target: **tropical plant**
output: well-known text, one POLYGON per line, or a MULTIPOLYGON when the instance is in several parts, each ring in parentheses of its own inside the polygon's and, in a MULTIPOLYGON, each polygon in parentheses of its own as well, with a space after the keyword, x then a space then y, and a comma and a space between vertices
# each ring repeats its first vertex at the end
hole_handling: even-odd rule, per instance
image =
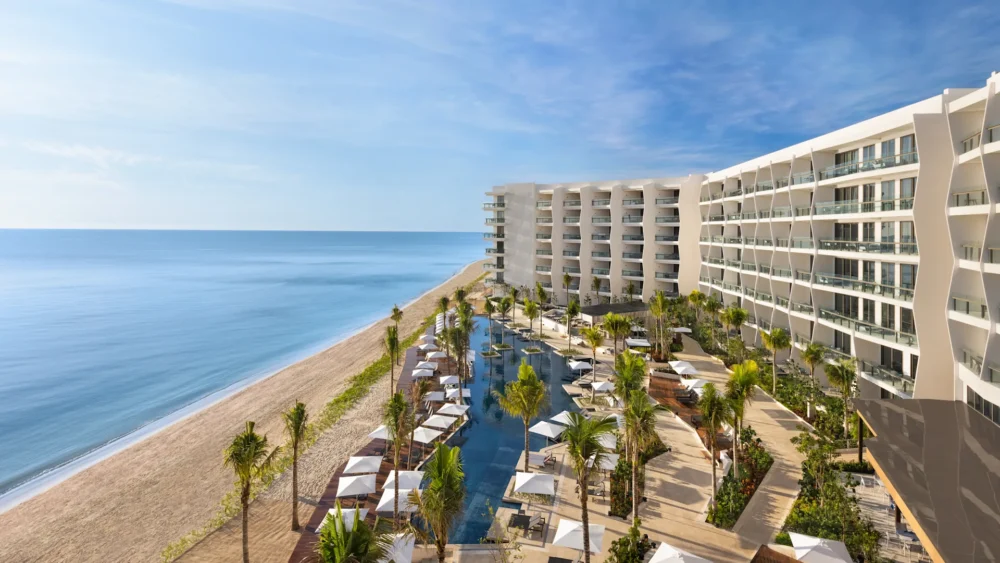
POLYGON ((457 322, 455 328, 459 334, 460 346, 459 361, 458 363, 460 374, 459 390, 463 389, 465 379, 469 377, 469 371, 470 367, 467 358, 468 353, 471 347, 471 336, 477 327, 475 320, 475 313, 472 305, 467 302, 462 302, 458 309, 457 322))
POLYGON ((403 311, 397 306, 399 305, 394 305, 391 311, 390 318, 394 323, 397 328, 398 333, 398 327, 399 323, 403 318, 403 311))
POLYGON ((572 337, 572 329, 574 318, 580 314, 580 306, 578 301, 574 300, 569 303, 566 310, 567 334, 570 352, 572 352, 573 348, 572 337))
POLYGON ((382 342, 384 350, 389 357, 390 369, 390 393, 394 392, 394 369, 401 351, 401 342, 398 333, 398 326, 389 324, 386 328, 386 334, 382 342))
POLYGON ((584 552, 584 563, 590 563, 590 548, 588 499, 590 478, 593 471, 597 471, 608 452, 601 442, 602 436, 612 433, 616 425, 615 419, 611 417, 596 417, 588 419, 575 412, 569 414, 569 424, 563 434, 563 440, 567 445, 567 450, 577 481, 581 506, 581 516, 584 552))
POLYGON ((649 311, 656 321, 659 349, 661 358, 669 358, 669 350, 665 348, 665 335, 664 318, 669 314, 669 301, 662 290, 657 290, 649 303, 649 311))
POLYGON ((633 511, 633 518, 638 520, 641 495, 638 478, 642 452, 650 445, 659 440, 655 430, 656 422, 656 412, 667 409, 663 406, 651 403, 647 394, 640 390, 633 390, 630 394, 624 408, 624 417, 625 421, 624 436, 631 459, 631 472, 633 511))
POLYGON ((391 547, 392 541, 387 534, 374 532, 380 526, 377 518, 374 529, 361 519, 358 511, 353 512, 353 521, 350 530, 344 521, 342 508, 339 499, 335 505, 335 509, 327 518, 318 538, 317 553, 322 563, 375 563, 382 560, 391 547))
POLYGON ((457 287, 454 292, 454 300, 456 304, 460 304, 465 302, 468 294, 468 291, 463 287, 457 287))
POLYGON ((548 302, 548 295, 543 286, 541 282, 536 282, 535 289, 537 299, 540 303, 544 304, 548 302))
POLYGON ((299 451, 301 444, 305 439, 308 428, 308 417, 305 404, 297 401, 294 406, 283 414, 283 420, 292 450, 292 522, 291 527, 292 531, 297 531, 300 527, 298 515, 298 471, 299 451))
POLYGON ((591 284, 591 288, 594 294, 595 303, 600 303, 599 291, 601 286, 601 280, 597 276, 593 276, 591 284))
MULTIPOLYGON (((524 313, 529 321, 529 331, 532 327, 535 319, 540 319, 540 309, 539 304, 531 300, 526 300, 524 304, 524 313)), ((541 321, 539 321, 540 329, 541 331, 541 321)))
POLYGON ((723 424, 731 420, 732 413, 730 403, 723 394, 718 391, 713 383, 708 383, 703 386, 703 392, 698 404, 702 417, 702 423, 706 431, 706 440, 712 455, 712 504, 715 505, 717 490, 718 434, 723 424))
POLYGON ((844 401, 844 433, 845 437, 849 436, 848 421, 850 409, 849 405, 857 375, 855 362, 853 358, 850 359, 842 358, 835 363, 826 365, 825 370, 827 378, 831 384, 840 390, 844 401))
POLYGON ((615 360, 615 371, 616 375, 614 383, 614 394, 623 404, 627 401, 632 391, 640 390, 646 374, 646 363, 642 356, 626 351, 617 356, 615 360))
POLYGON ((409 399, 410 403, 409 419, 406 426, 409 432, 408 451, 406 465, 406 469, 410 470, 413 459, 413 444, 414 432, 418 425, 416 424, 418 412, 425 396, 432 391, 434 384, 428 378, 419 378, 412 381, 409 389, 410 393, 409 399))
POLYGON ((230 467, 234 472, 239 484, 242 521, 242 554, 244 563, 249 563, 249 505, 252 488, 267 475, 280 449, 277 447, 269 451, 269 447, 267 437, 259 435, 254 430, 255 425, 254 421, 247 421, 243 432, 236 435, 224 453, 224 465, 230 467))
POLYGON ((520 291, 515 287, 511 287, 508 293, 508 297, 511 299, 512 307, 512 325, 516 325, 516 317, 517 299, 520 293, 520 291))
POLYGON ((440 442, 435 445, 433 456, 424 466, 425 476, 429 481, 425 489, 421 491, 411 490, 409 500, 415 506, 432 534, 438 557, 439 563, 445 563, 445 551, 451 529, 463 511, 466 490, 464 480, 464 471, 459 447, 450 447, 446 444, 440 442))
POLYGON ((703 305, 707 299, 706 295, 698 290, 696 289, 691 291, 687 298, 688 301, 694 309, 696 315, 696 319, 700 324, 700 313, 703 305))
POLYGON ((734 425, 733 469, 734 475, 739 476, 739 438, 747 407, 752 401, 758 381, 759 371, 757 364, 750 359, 732 367, 732 373, 726 384, 726 397, 729 401, 734 425))
POLYGON ((777 386, 777 356, 780 351, 791 348, 791 340, 787 331, 780 327, 776 327, 769 332, 761 331, 762 338, 765 348, 772 353, 772 375, 773 379, 772 386, 772 395, 776 394, 777 386))
MULTIPOLYGON (((596 381, 597 362, 596 361, 596 350, 603 344, 604 336, 603 331, 597 327, 586 327, 581 330, 580 334, 586 346, 590 348, 592 352, 593 363, 592 376, 592 382, 596 381)), ((591 402, 594 402, 594 390, 592 385, 592 391, 591 402)))
MULTIPOLYGON (((442 315, 443 323, 443 327, 446 331, 449 327, 448 318, 448 314, 450 303, 449 297, 445 295, 438 299, 436 312, 442 315)), ((446 354, 450 355, 447 341, 445 343, 445 350, 446 354)))
POLYGON ((635 293, 635 286, 634 282, 630 280, 626 286, 627 302, 632 303, 634 299, 633 296, 635 293))
POLYGON ((522 358, 517 380, 507 383, 502 393, 495 390, 493 392, 498 404, 503 411, 512 416, 520 417, 524 425, 524 471, 529 473, 529 456, 530 452, 529 439, 529 428, 531 420, 535 418, 548 401, 545 385, 538 379, 534 369, 522 358))
POLYGON ((488 318, 489 343, 492 348, 493 342, 493 330, 492 316, 496 311, 496 307, 492 299, 486 299, 484 305, 484 312, 488 318))
POLYGON ((631 333, 632 327, 631 317, 615 313, 608 313, 604 318, 602 325, 604 329, 613 340, 613 346, 614 354, 617 358, 618 352, 618 340, 624 340, 631 333))
MULTIPOLYGON (((801 353, 802 361, 810 368, 810 380, 814 386, 816 383, 815 371, 817 366, 822 365, 825 361, 825 357, 828 349, 823 344, 815 342, 810 342, 801 353)), ((807 401, 807 418, 812 418, 812 410, 811 412, 812 401, 807 401)))
POLYGON ((712 341, 714 346, 718 346, 718 342, 716 334, 716 326, 719 313, 723 308, 723 304, 714 296, 710 296, 705 302, 703 306, 705 312, 710 316, 711 322, 711 327, 712 341))
POLYGON ((733 330, 739 331, 741 326, 747 321, 749 315, 747 310, 732 304, 731 306, 725 309, 722 314, 722 322, 728 326, 727 335, 733 330))
POLYGON ((402 393, 397 391, 392 396, 383 408, 383 422, 386 427, 388 438, 392 443, 393 453, 394 492, 395 496, 393 508, 393 526, 395 530, 399 529, 398 507, 399 501, 398 497, 399 489, 398 485, 399 481, 398 476, 402 441, 411 428, 411 410, 402 393))
POLYGON ((568 273, 564 273, 562 280, 566 293, 566 302, 568 307, 570 302, 569 293, 569 289, 572 279, 572 278, 568 273))

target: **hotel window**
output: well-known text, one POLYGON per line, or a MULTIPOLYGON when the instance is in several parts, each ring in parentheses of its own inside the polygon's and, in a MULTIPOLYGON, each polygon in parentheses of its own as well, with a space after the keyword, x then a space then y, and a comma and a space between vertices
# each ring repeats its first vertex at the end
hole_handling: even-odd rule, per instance
POLYGON ((881 263, 881 284, 888 286, 895 286, 895 268, 896 264, 890 263, 881 263))
POLYGON ((834 337, 834 348, 843 353, 850 355, 851 353, 851 345, 850 336, 847 334, 833 329, 834 337))
POLYGON ((875 242, 875 222, 867 222, 862 224, 862 241, 867 242, 875 242))
POLYGON ((896 223, 891 221, 885 221, 881 223, 881 242, 895 242, 895 237, 896 223))
POLYGON ((915 134, 910 134, 900 138, 900 153, 904 155, 916 152, 915 134))
POLYGON ((875 184, 866 184, 863 186, 862 199, 863 200, 861 212, 873 212, 875 209, 874 204, 875 196, 874 198, 875 184))
POLYGON ((895 183, 894 179, 889 181, 883 181, 881 184, 881 211, 894 211, 895 187, 895 183))
POLYGON ((844 295, 837 293, 839 294, 835 294, 835 311, 842 315, 853 319, 857 319, 858 305, 858 298, 856 297, 844 295))
POLYGON ((875 262, 871 261, 863 261, 862 266, 862 277, 863 281, 871 282, 875 282, 875 262))
POLYGON ((866 322, 871 324, 875 324, 875 301, 867 299, 862 299, 862 320, 866 322))
POLYGON ((901 332, 909 334, 915 334, 915 329, 912 309, 900 307, 900 314, 901 318, 900 327, 901 332))
POLYGON ((890 304, 882 303, 881 306, 881 324, 882 328, 895 329, 895 306, 890 304))
POLYGON ((900 264, 900 288, 913 289, 915 286, 915 279, 917 271, 917 265, 909 264, 900 264))
POLYGON ((901 202, 900 209, 912 209, 913 205, 913 198, 915 194, 916 184, 916 178, 905 178, 900 180, 900 196, 901 202))
POLYGON ((996 424, 1000 424, 1000 407, 997 406, 984 399, 972 390, 971 387, 967 387, 967 405, 985 416, 990 420, 996 424))
POLYGON ((852 278, 856 279, 858 275, 858 264, 856 260, 840 258, 834 258, 834 273, 839 276, 852 278))
POLYGON ((903 359, 902 352, 885 346, 880 346, 880 363, 882 367, 901 373, 902 373, 902 366, 903 359))
POLYGON ((857 202, 857 187, 835 188, 835 202, 857 202))
POLYGON ((916 242, 915 232, 914 227, 914 223, 911 221, 904 221, 900 223, 900 242, 916 242))
POLYGON ((841 153, 835 154, 835 165, 839 166, 844 164, 853 163, 857 162, 858 153, 857 149, 848 151, 841 153))
POLYGON ((881 155, 883 158, 893 156, 895 155, 895 139, 890 139, 881 143, 881 155))
POLYGON ((862 158, 863 162, 867 162, 871 161, 875 159, 875 144, 865 146, 862 150, 863 154, 862 158))

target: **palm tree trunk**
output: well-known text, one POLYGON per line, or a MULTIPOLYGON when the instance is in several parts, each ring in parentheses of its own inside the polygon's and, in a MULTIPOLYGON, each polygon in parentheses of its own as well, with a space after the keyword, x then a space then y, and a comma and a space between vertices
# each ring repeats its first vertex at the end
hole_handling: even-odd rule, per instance
POLYGON ((399 506, 399 491, 398 468, 398 462, 394 466, 394 495, 393 518, 393 522, 394 530, 398 530, 399 528, 398 510, 399 506))
POLYGON ((436 540, 435 542, 437 550, 438 559, 439 563, 445 563, 445 552, 446 544, 440 540, 436 540))
POLYGON ((523 419, 524 423, 524 447, 525 455, 524 470, 526 473, 530 472, 529 467, 530 444, 529 441, 529 429, 528 431, 530 420, 529 416, 523 419))
POLYGON ((638 487, 638 469, 639 461, 638 448, 633 448, 632 480, 633 519, 639 519, 639 506, 640 498, 638 487))
MULTIPOLYGON (((772 394, 772 398, 776 393, 777 371, 777 350, 774 350, 772 358, 772 373, 773 377, 772 394)), ((846 407, 846 401, 845 403, 845 409, 846 407)))
POLYGON ((248 516, 250 489, 250 482, 243 484, 241 495, 242 521, 242 547, 243 563, 250 563, 249 552, 248 528, 249 524, 248 516))
POLYGON ((711 442, 712 464, 712 495, 711 502, 713 507, 718 506, 716 505, 717 483, 717 466, 716 459, 717 459, 716 444, 714 438, 711 442))
POLYGON ((298 443, 296 440, 293 444, 292 486, 292 531, 298 531, 300 527, 297 508, 298 490, 297 468, 298 456, 298 443))
POLYGON ((734 479, 739 485, 739 442, 741 425, 742 421, 738 418, 735 418, 734 422, 733 459, 733 467, 732 465, 734 479))
POLYGON ((395 362, 390 351, 390 395, 394 394, 394 370, 395 362))
POLYGON ((406 470, 410 470, 413 452, 413 437, 414 429, 411 428, 408 450, 406 470))
POLYGON ((583 534, 584 563, 590 563, 591 556, 590 549, 589 518, 587 502, 588 496, 587 490, 589 479, 585 474, 581 487, 581 503, 583 534))

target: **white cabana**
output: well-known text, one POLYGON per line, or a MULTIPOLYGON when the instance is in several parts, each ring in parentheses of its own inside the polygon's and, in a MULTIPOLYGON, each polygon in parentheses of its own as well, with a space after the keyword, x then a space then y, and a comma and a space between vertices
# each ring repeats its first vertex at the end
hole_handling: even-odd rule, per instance
POLYGON ((429 360, 433 360, 444 359, 448 356, 446 353, 439 351, 435 351, 427 354, 426 357, 429 360))
POLYGON ((441 429, 449 429, 458 419, 454 417, 440 415, 435 413, 422 423, 424 426, 441 429))
MULTIPOLYGON (((445 398, 450 399, 457 398, 459 395, 459 389, 450 389, 445 392, 445 398)), ((464 398, 471 398, 471 390, 467 388, 463 388, 461 391, 461 396, 464 398)))
POLYGON ((415 536, 411 533, 401 533, 394 536, 392 544, 383 557, 377 563, 411 563, 415 542, 415 536))
POLYGON ((608 392, 614 390, 614 384, 609 381, 599 381, 592 384, 592 389, 596 392, 608 392))
POLYGON ((713 563, 712 561, 692 554, 678 549, 664 542, 662 542, 655 552, 648 563, 713 563))
POLYGON ((681 382, 684 387, 689 390, 697 390, 703 387, 709 382, 703 379, 689 379, 681 382))
MULTIPOLYGON (((394 511, 395 491, 393 487, 388 489, 384 489, 380 499, 376 508, 376 512, 390 512, 394 511)), ((401 489, 399 491, 398 511, 403 512, 415 512, 419 509, 416 505, 410 502, 409 497, 410 492, 415 489, 401 489)), ((416 489, 418 494, 420 493, 419 489, 416 489)))
POLYGON ((444 433, 439 430, 420 426, 413 431, 413 440, 419 443, 426 444, 433 442, 435 439, 444 433))
POLYGON ((378 473, 382 460, 382 456, 351 456, 348 461, 343 472, 345 474, 353 474, 378 473))
MULTIPOLYGON (((605 453, 597 467, 602 470, 609 471, 614 470, 620 458, 619 454, 605 453)), ((594 462, 595 456, 591 456, 587 462, 587 467, 592 467, 594 462)))
POLYGON ((428 342, 418 346, 419 350, 427 352, 434 351, 438 350, 438 347, 432 342, 428 342))
POLYGON ((650 348, 651 346, 650 342, 646 339, 642 338, 626 338, 625 343, 627 347, 632 348, 650 348))
POLYGON ((418 363, 415 367, 415 369, 429 369, 435 372, 438 368, 438 363, 429 361, 423 361, 418 363))
POLYGON ((603 447, 607 450, 612 451, 617 447, 617 435, 613 433, 607 433, 599 436, 598 441, 602 447, 603 447))
POLYGON ((374 493, 376 489, 375 484, 376 474, 366 474, 364 475, 341 476, 339 480, 337 495, 338 498, 343 497, 352 497, 374 493))
POLYGON ((592 370, 593 366, 589 362, 581 361, 572 361, 568 364, 571 371, 581 371, 592 370))
POLYGON ((517 472, 515 480, 514 493, 535 494, 552 496, 555 494, 554 475, 542 473, 531 473, 517 472))
MULTIPOLYGON (((366 517, 368 513, 368 508, 355 509, 351 508, 341 510, 344 525, 347 532, 352 532, 356 513, 359 521, 363 521, 366 517)), ((332 523, 336 517, 336 507, 329 510, 323 521, 317 528, 317 532, 321 531, 325 526, 332 523)))
POLYGON ((439 382, 443 385, 451 385, 459 383, 459 378, 454 375, 443 376, 439 377, 439 382))
POLYGON ((412 373, 412 378, 429 378, 434 376, 433 370, 427 369, 415 369, 412 373))
POLYGON ((529 428, 529 432, 541 435, 551 439, 555 439, 559 437, 565 429, 563 426, 545 421, 540 421, 529 428))
MULTIPOLYGON (((583 526, 581 522, 564 518, 560 520, 552 545, 560 546, 582 551, 586 548, 583 544, 583 526)), ((601 551, 605 526, 597 524, 589 524, 589 539, 590 545, 587 547, 591 553, 600 553, 601 551)))
POLYGON ((552 421, 559 424, 568 426, 571 423, 569 411, 564 410, 550 419, 552 421))
POLYGON ((433 335, 428 334, 424 333, 426 334, 422 334, 419 338, 420 341, 425 343, 428 342, 434 342, 435 340, 435 336, 433 335))
MULTIPOLYGON (((419 489, 423 479, 424 471, 399 471, 399 489, 419 489)), ((394 489, 395 475, 395 471, 390 471, 387 479, 383 485, 383 490, 394 489)))
POLYGON ((448 416, 462 416, 468 411, 470 407, 466 405, 459 405, 451 403, 453 404, 448 404, 442 407, 436 411, 436 414, 448 416))
POLYGON ((423 398, 425 402, 441 402, 445 400, 445 396, 444 392, 440 391, 433 391, 425 394, 423 398))
POLYGON ((849 553, 844 543, 836 540, 823 539, 796 533, 788 532, 795 551, 795 558, 804 563, 848 563, 852 561, 849 553))
POLYGON ((379 439, 388 440, 389 436, 388 431, 386 425, 381 425, 367 436, 371 439, 379 439))
POLYGON ((692 329, 685 327, 670 327, 669 330, 676 333, 681 334, 688 334, 692 333, 692 329))
POLYGON ((699 373, 697 369, 693 365, 686 361, 672 361, 668 363, 675 372, 680 375, 695 375, 699 373))

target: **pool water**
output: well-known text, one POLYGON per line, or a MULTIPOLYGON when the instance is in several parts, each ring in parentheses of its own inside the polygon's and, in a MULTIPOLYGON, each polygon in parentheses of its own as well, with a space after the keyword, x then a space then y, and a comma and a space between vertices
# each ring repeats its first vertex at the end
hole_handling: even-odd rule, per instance
MULTIPOLYGON (((450 439, 450 444, 461 446, 467 492, 465 511, 449 539, 450 543, 478 543, 488 530, 490 521, 487 509, 487 502, 495 509, 501 506, 504 491, 515 471, 515 467, 523 450, 523 423, 519 417, 510 417, 502 411, 491 393, 494 389, 501 390, 506 383, 515 380, 522 358, 527 358, 541 381, 545 383, 549 391, 549 403, 542 411, 536 421, 546 419, 564 410, 575 411, 579 410, 562 387, 563 383, 571 381, 572 377, 564 359, 543 345, 541 354, 526 355, 521 351, 532 344, 518 341, 510 331, 504 331, 504 342, 514 343, 514 350, 505 351, 502 358, 485 359, 477 353, 474 371, 474 381, 467 384, 471 391, 469 422, 459 434, 450 439)), ((477 329, 472 337, 472 350, 481 351, 488 341, 488 319, 480 316, 477 320, 477 329)), ((536 451, 548 445, 545 437, 530 434, 531 451, 536 451)), ((494 322, 494 341, 499 342, 502 326, 494 322)))

